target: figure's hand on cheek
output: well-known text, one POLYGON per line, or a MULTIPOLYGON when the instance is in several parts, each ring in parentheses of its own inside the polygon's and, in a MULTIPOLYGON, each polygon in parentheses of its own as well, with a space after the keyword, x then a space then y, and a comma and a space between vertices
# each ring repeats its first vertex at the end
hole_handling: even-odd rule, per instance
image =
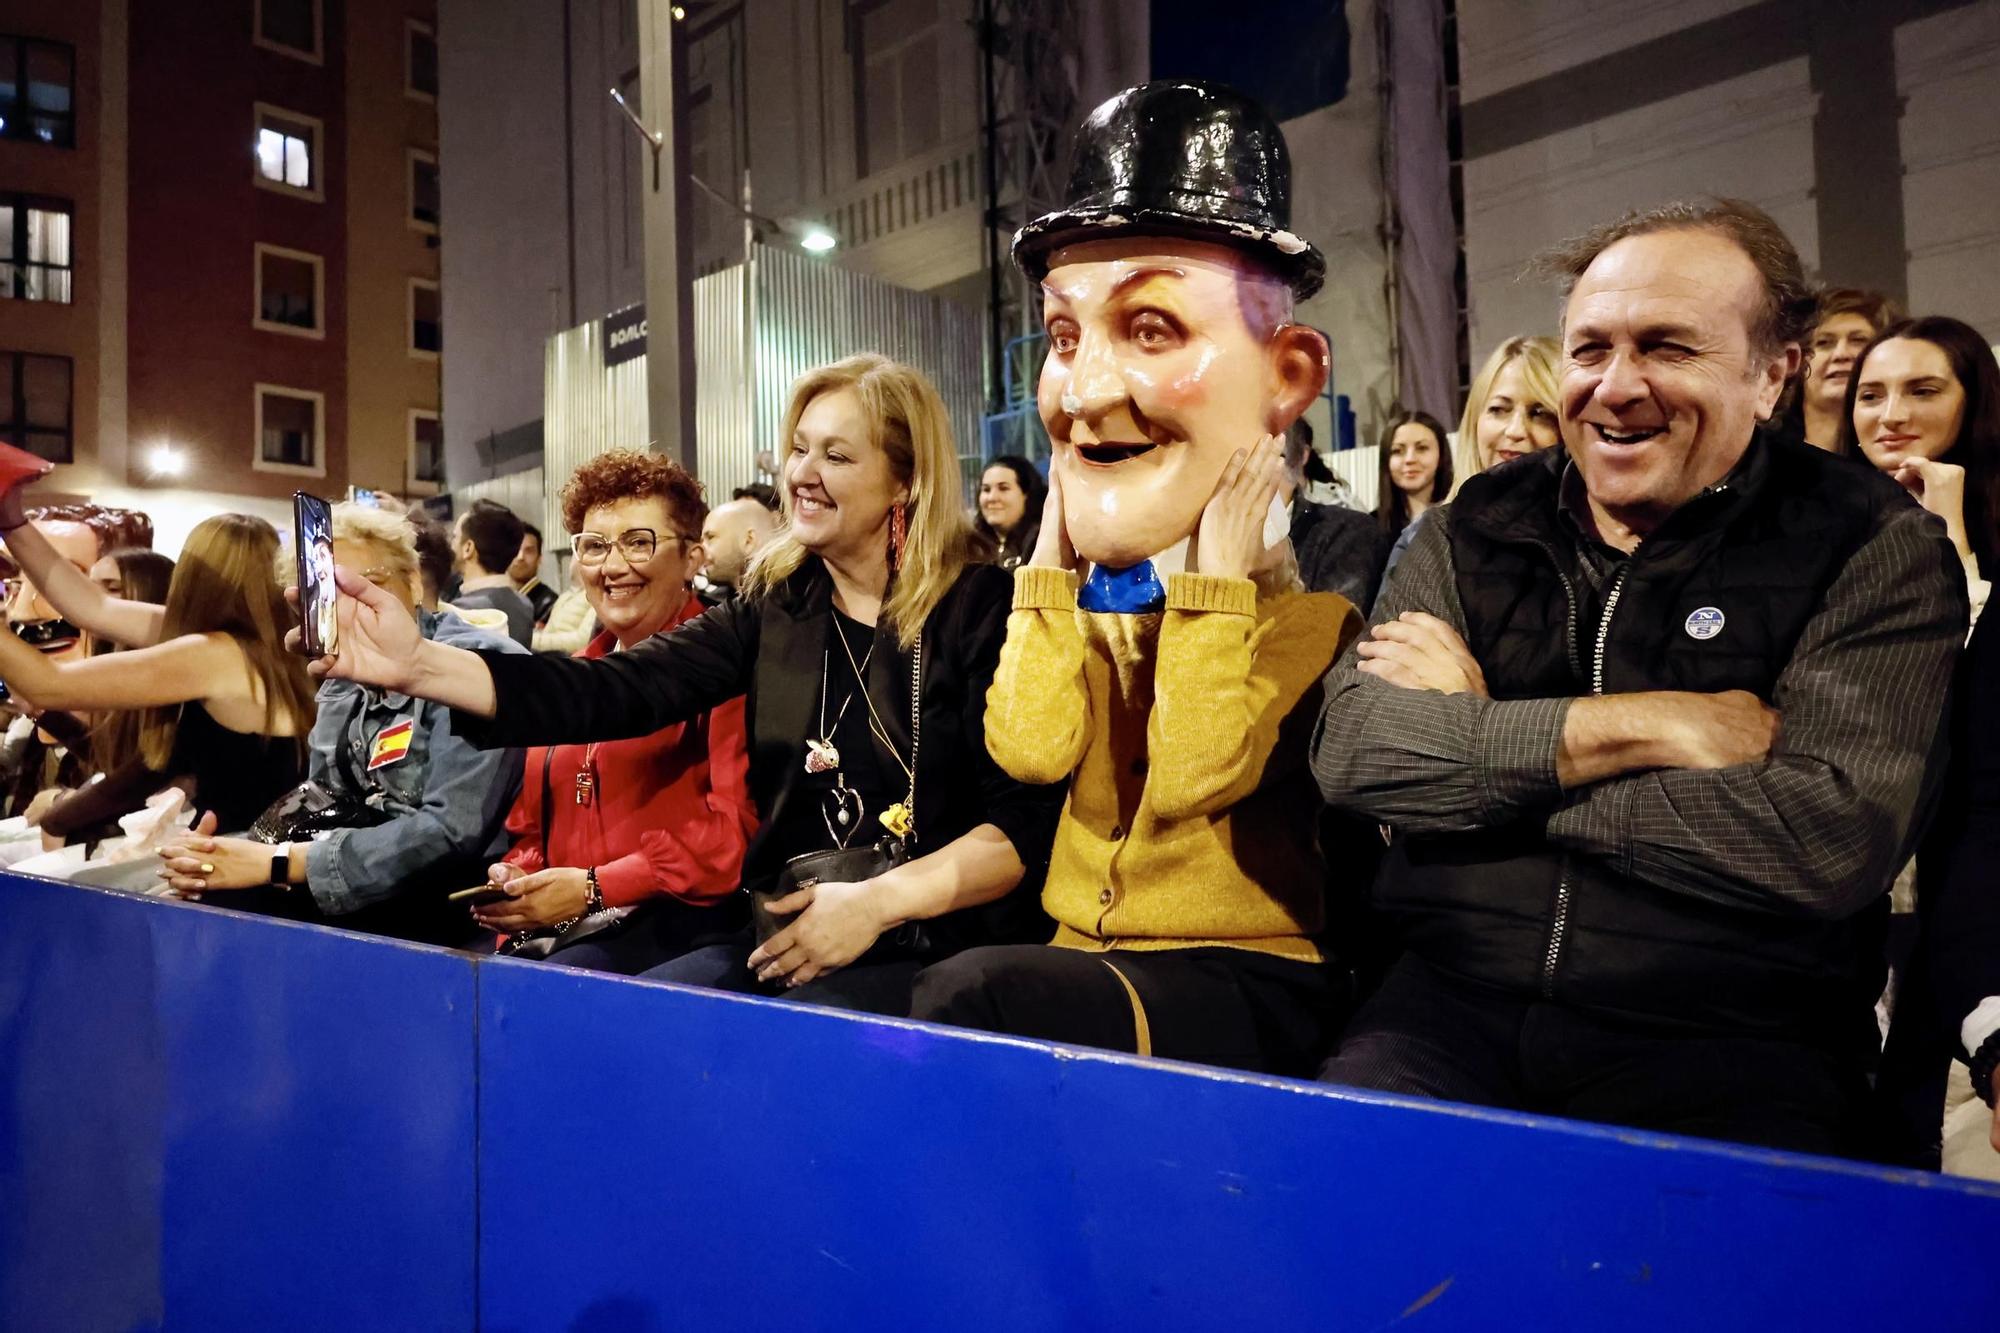
POLYGON ((1076 552, 1066 533, 1062 493, 1062 468, 1059 462, 1052 460, 1048 477, 1048 489, 1035 547, 1028 563, 1032 566, 1073 570, 1077 564, 1076 552))
POLYGON ((1265 522, 1272 500, 1277 496, 1283 472, 1283 438, 1267 434, 1249 451, 1239 451, 1225 468, 1201 518, 1195 541, 1195 572, 1221 577, 1245 578, 1264 565, 1267 549, 1264 537, 1265 522))

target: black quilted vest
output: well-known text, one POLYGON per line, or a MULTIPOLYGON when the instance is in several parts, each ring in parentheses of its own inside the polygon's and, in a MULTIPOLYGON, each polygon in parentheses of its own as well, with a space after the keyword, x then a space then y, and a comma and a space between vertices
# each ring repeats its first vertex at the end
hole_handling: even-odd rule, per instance
MULTIPOLYGON (((1469 480, 1445 516, 1470 645, 1497 700, 1660 690, 1749 691, 1768 701, 1801 633, 1850 555, 1876 530, 1888 505, 1908 502, 1874 473, 1798 442, 1760 434, 1736 472, 1674 513, 1605 586, 1610 609, 1598 626, 1574 622, 1574 534, 1558 513, 1564 456, 1558 449, 1469 480)), ((1611 863, 1550 848, 1533 818, 1497 832, 1395 839, 1377 882, 1376 897, 1410 947, 1446 972, 1662 1028, 1850 1038, 1880 991, 1886 899, 1849 921, 1828 922, 1722 906, 1629 880, 1611 863)))

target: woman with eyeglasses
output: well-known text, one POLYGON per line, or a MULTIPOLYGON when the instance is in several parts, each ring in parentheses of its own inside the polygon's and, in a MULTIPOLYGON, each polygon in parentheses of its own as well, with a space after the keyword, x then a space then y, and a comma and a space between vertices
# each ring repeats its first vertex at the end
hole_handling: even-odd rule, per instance
POLYGON ((452 703, 481 743, 547 746, 641 736, 744 695, 750 731, 749 785, 762 821, 744 856, 743 883, 782 925, 767 940, 694 951, 651 975, 891 1014, 907 1014, 913 977, 926 964, 974 944, 1045 941, 1053 932, 1037 898, 1063 790, 1017 784, 994 765, 984 743, 985 698, 1004 640, 1012 583, 999 568, 975 563, 979 547, 964 515, 949 419, 937 392, 918 371, 865 354, 809 372, 794 386, 784 423, 781 504, 790 526, 753 564, 740 596, 671 631, 594 660, 468 654, 420 641, 400 608, 368 584, 341 571, 341 654, 313 668, 452 703), (908 858, 853 882, 823 877, 778 895, 790 859, 838 848, 858 851, 894 838, 908 858))
MULTIPOLYGON (((743 700, 737 698, 641 737, 539 746, 527 751, 523 784, 506 825, 514 845, 488 876, 508 896, 472 909, 479 923, 568 965, 631 975, 733 934, 746 920, 739 886, 744 852, 757 820, 748 792, 743 700)), ((699 616, 705 610, 691 583, 706 559, 698 537, 708 513, 700 485, 678 465, 660 455, 620 449, 591 459, 572 473, 559 498, 581 587, 602 630, 577 655, 586 661, 626 652, 699 616)))

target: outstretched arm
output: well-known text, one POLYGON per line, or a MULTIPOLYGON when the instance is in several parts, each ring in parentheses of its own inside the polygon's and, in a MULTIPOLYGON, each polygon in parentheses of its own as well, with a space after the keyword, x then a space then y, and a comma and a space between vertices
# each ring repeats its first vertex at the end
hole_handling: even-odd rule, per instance
POLYGON ((145 647, 157 643, 165 625, 162 606, 112 597, 56 551, 43 534, 27 521, 18 490, 0 495, 0 532, 12 557, 50 605, 66 619, 91 634, 130 647, 145 647))

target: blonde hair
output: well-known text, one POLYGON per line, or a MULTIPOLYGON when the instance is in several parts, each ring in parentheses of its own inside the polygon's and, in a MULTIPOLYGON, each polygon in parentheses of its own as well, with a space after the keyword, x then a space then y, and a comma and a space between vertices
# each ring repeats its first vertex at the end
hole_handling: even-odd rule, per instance
POLYGON ((1477 423, 1498 378, 1510 363, 1520 361, 1523 383, 1531 399, 1545 408, 1555 420, 1560 421, 1559 361, 1561 349, 1553 338, 1519 336, 1506 340, 1493 351, 1471 383, 1459 426, 1454 471, 1459 479, 1453 493, 1464 479, 1485 470, 1477 444, 1477 423))
MULTIPOLYGON (((315 712, 314 690, 302 658, 286 651, 282 640, 291 620, 274 568, 279 548, 278 534, 264 519, 228 512, 203 521, 188 535, 166 595, 161 643, 187 634, 228 633, 243 651, 249 671, 263 685, 266 735, 276 735, 282 722, 292 722, 301 748, 315 712)), ((170 762, 182 704, 144 710, 140 726, 140 750, 146 764, 163 771, 170 762)))
POLYGON ((397 581, 417 588, 419 564, 414 531, 405 515, 351 502, 343 502, 332 506, 331 540, 369 544, 383 556, 382 567, 397 581))
MULTIPOLYGON (((895 629, 900 646, 907 651, 917 643, 925 620, 974 557, 975 539, 964 510, 956 451, 948 414, 936 389, 918 369, 867 352, 809 371, 793 384, 782 430, 780 456, 784 454, 808 405, 822 394, 845 389, 855 393, 875 434, 870 442, 885 452, 894 478, 909 489, 906 541, 883 612, 895 629)), ((745 575, 743 592, 756 596, 784 582, 803 565, 808 553, 787 529, 766 546, 745 575)), ((782 513, 789 524, 792 502, 788 487, 778 488, 782 513)))

